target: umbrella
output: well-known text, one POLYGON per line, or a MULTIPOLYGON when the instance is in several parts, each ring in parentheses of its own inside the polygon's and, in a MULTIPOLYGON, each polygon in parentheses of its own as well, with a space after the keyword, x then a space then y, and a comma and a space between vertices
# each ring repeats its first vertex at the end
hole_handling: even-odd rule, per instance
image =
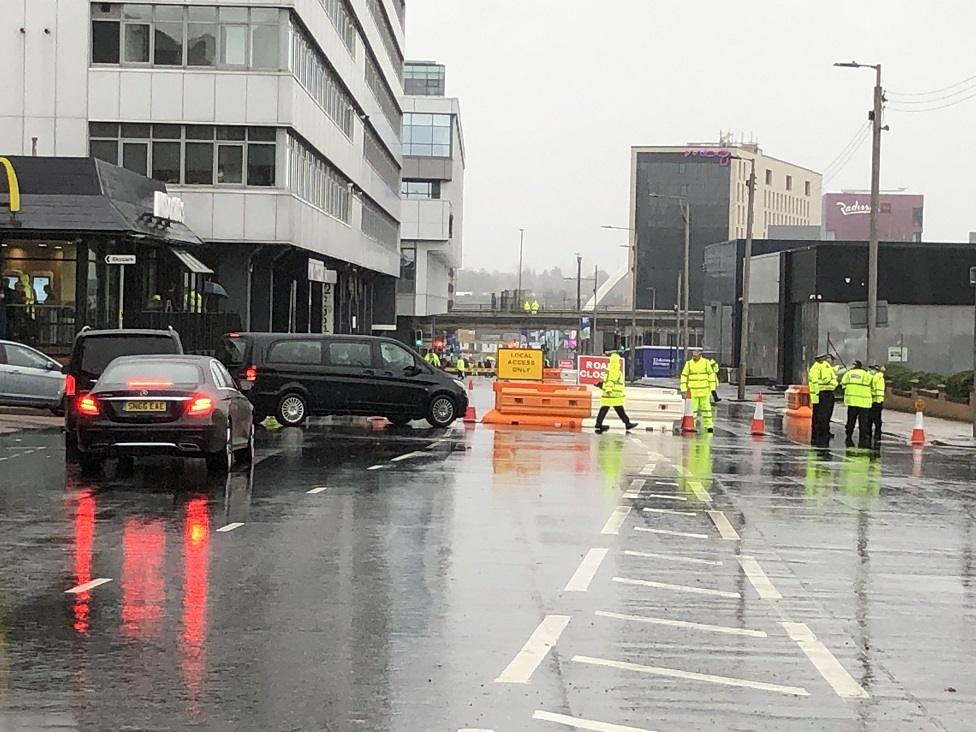
POLYGON ((211 281, 205 281, 203 288, 203 294, 206 295, 216 297, 225 298, 229 297, 227 291, 218 283, 211 281))

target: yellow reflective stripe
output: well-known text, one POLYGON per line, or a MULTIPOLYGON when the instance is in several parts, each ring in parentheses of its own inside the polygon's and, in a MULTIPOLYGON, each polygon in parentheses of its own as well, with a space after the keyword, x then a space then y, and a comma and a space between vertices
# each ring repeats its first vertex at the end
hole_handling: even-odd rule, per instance
POLYGON ((0 157, 0 164, 5 169, 8 186, 9 196, 9 209, 11 213, 17 213, 20 209, 20 200, 19 183, 15 171, 11 162, 5 157, 0 157))

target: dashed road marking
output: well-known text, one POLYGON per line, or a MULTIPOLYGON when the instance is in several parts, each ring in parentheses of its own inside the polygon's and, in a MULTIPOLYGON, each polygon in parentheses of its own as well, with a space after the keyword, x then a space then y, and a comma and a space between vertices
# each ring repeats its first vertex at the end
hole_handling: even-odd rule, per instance
POLYGON ((409 453, 392 458, 390 462, 397 462, 413 458, 422 457, 426 457, 430 454, 422 451, 414 451, 409 453))
POLYGON ((112 578, 97 578, 85 583, 80 584, 65 591, 65 594, 77 594, 86 592, 94 588, 112 581, 112 578))
POLYGON ((307 494, 318 494, 328 490, 328 486, 319 486, 306 491, 307 494))
POLYGON ((627 506, 617 506, 613 511, 607 520, 601 532, 604 535, 617 535, 622 525, 631 511, 631 507, 627 506))
POLYGON ((224 533, 232 531, 244 525, 244 522, 231 522, 217 529, 215 531, 224 533))
POLYGON ((646 616, 623 614, 604 611, 595 611, 596 616, 621 620, 674 627, 693 630, 761 638, 768 637, 766 631, 747 629, 677 620, 673 619, 646 616))
POLYGON ((366 470, 371 471, 380 469, 384 466, 380 465, 374 465, 369 467, 366 470))
POLYGON ((535 720, 552 722, 569 726, 578 729, 594 732, 654 732, 647 729, 615 724, 548 712, 541 710, 536 710, 532 716, 535 720))
POLYGON ((820 642, 807 625, 803 623, 781 622, 784 628, 792 640, 796 642, 821 675, 840 697, 845 699, 858 698, 868 698, 869 695, 846 670, 824 644, 820 642))
POLYGON ((741 540, 739 535, 729 521, 723 511, 711 510, 707 512, 718 530, 720 535, 723 540, 741 540))
POLYGON ((688 500, 687 497, 664 494, 654 493, 643 493, 642 496, 648 498, 652 498, 670 500, 679 501, 684 502, 688 500))
POLYGON ((762 599, 779 600, 782 596, 769 579, 757 560, 753 557, 749 556, 738 556, 737 558, 741 566, 747 577, 762 599))
POLYGON ((572 661, 577 662, 642 673, 680 679, 713 683, 722 685, 768 691, 797 696, 810 696, 809 692, 801 687, 787 686, 752 680, 686 671, 677 669, 649 666, 638 664, 584 656, 573 656, 572 661))
POLYGON ((636 526, 634 530, 643 532, 660 534, 663 535, 676 536, 688 538, 709 539, 709 535, 690 532, 684 532, 661 529, 657 529, 648 527, 636 526))
POLYGON ((571 592, 584 592, 588 590, 589 586, 592 581, 602 562, 608 554, 609 550, 605 548, 591 548, 583 558, 578 568, 564 589, 564 591, 571 592))
POLYGON ((561 635, 570 621, 571 617, 566 615, 546 615, 522 648, 509 664, 495 680, 496 683, 529 683, 532 675, 561 635))
POLYGON ((691 511, 684 511, 668 509, 646 507, 641 510, 644 512, 650 513, 674 515, 691 516, 697 516, 697 512, 691 511))
POLYGON ((688 557, 676 555, 670 555, 629 550, 624 550, 624 555, 658 559, 666 561, 691 563, 696 564, 712 566, 722 566, 723 562, 719 560, 711 560, 688 557))
POLYGON ((657 466, 656 463, 647 463, 641 471, 639 475, 646 476, 652 476, 655 471, 657 466))
POLYGON ((612 581, 623 584, 682 592, 707 595, 732 599, 738 599, 741 597, 740 593, 690 586, 659 582, 655 581, 616 577, 613 577, 612 581))
POLYGON ((633 479, 628 488, 628 492, 640 492, 646 484, 646 480, 640 479, 633 479))
POLYGON ((662 480, 656 479, 652 481, 658 485, 665 485, 678 486, 678 483, 676 481, 662 480))

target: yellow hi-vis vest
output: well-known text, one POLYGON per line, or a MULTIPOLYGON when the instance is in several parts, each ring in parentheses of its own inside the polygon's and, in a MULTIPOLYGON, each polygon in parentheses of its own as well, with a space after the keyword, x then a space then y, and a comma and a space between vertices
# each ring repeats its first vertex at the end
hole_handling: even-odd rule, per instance
POLYGON ((872 390, 873 402, 876 404, 882 404, 885 399, 885 392, 886 386, 884 373, 880 371, 872 373, 872 390))
POLYGON ((709 396, 713 386, 714 374, 707 359, 701 358, 697 360, 691 359, 685 363, 680 376, 680 389, 683 394, 690 390, 693 397, 709 396))
POLYGON ((844 388, 844 404, 850 407, 870 408, 873 402, 872 375, 862 368, 852 368, 844 374, 841 384, 844 388))

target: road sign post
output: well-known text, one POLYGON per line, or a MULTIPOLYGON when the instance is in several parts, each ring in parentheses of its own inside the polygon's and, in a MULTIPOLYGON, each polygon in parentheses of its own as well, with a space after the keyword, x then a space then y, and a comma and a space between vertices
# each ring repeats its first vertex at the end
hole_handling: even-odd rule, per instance
POLYGON ((124 301, 124 274, 126 265, 132 265, 136 264, 136 255, 116 255, 110 254, 105 256, 105 265, 119 266, 119 285, 118 308, 118 328, 122 330, 124 321, 123 303, 124 301))

